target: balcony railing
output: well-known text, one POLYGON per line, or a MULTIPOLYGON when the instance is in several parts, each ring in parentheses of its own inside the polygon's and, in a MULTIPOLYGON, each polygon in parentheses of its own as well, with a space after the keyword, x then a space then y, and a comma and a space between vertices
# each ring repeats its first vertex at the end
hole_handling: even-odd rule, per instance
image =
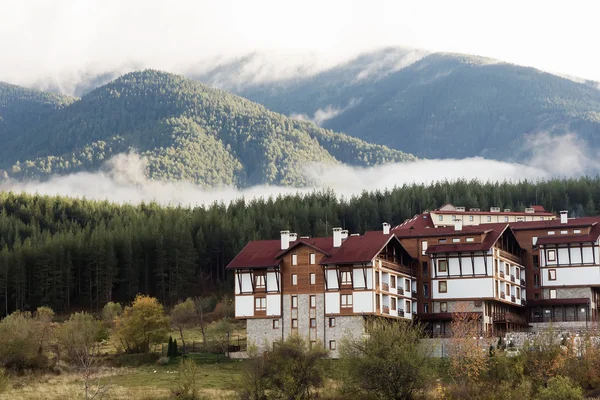
POLYGON ((521 286, 525 286, 525 280, 521 278, 520 281, 521 286))
POLYGON ((384 282, 381 286, 382 290, 387 291, 389 291, 389 284, 384 282))
POLYGON ((512 282, 515 282, 515 276, 511 274, 510 279, 512 282))
POLYGON ((392 269, 400 272, 410 276, 412 273, 411 269, 407 267, 397 263, 385 259, 381 257, 377 258, 379 259, 384 267, 392 269))
POLYGON ((388 314, 390 313, 389 306, 383 306, 382 309, 384 314, 388 314))
POLYGON ((499 251, 500 256, 510 260, 516 263, 520 263, 521 262, 520 257, 517 256, 502 250, 499 251))
POLYGON ((400 295, 404 295, 404 289, 399 287, 397 290, 398 294, 400 295))
POLYGON ((500 294, 500 298, 503 299, 505 299, 505 292, 501 292, 500 294))
POLYGON ((500 274, 499 274, 502 279, 503 277, 504 279, 505 275, 503 271, 500 271, 500 274))
POLYGON ((403 317, 405 316, 405 314, 403 310, 398 310, 398 316, 403 317))
POLYGON ((513 323, 526 324, 526 319, 522 316, 509 312, 503 312, 501 313, 494 313, 493 316, 493 321, 496 322, 504 322, 513 323))
POLYGON ((514 295, 511 295, 511 300, 512 302, 516 302, 516 299, 514 295))
POLYGON ((415 298, 417 297, 417 293, 416 290, 414 290, 410 293, 412 293, 412 297, 415 298))
POLYGON ((521 299, 521 305, 525 306, 526 304, 526 300, 525 299, 521 299))

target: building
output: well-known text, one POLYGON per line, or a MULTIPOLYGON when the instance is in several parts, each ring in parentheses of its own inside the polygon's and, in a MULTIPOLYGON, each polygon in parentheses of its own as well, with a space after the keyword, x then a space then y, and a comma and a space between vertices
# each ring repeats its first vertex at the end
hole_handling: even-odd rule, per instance
POLYGON ((235 318, 247 320, 248 341, 264 349, 292 334, 298 334, 310 341, 313 346, 319 343, 331 350, 333 357, 337 356, 338 345, 344 336, 362 334, 365 320, 374 316, 412 320, 417 313, 416 292, 417 285, 413 271, 413 259, 390 230, 389 224, 384 224, 383 231, 368 232, 364 235, 351 235, 339 228, 334 228, 332 237, 318 238, 298 237, 293 233, 282 230, 280 240, 251 241, 226 268, 235 272, 235 318))
POLYGON ((418 284, 417 299, 419 307, 418 318, 426 324, 426 329, 433 335, 449 334, 453 313, 458 312, 475 313, 481 322, 482 333, 497 334, 516 329, 526 329, 527 325, 525 308, 526 294, 526 274, 521 260, 522 250, 509 225, 505 223, 463 226, 460 219, 456 219, 453 226, 431 227, 428 223, 428 215, 422 215, 416 220, 420 223, 404 224, 393 231, 412 257, 418 260, 420 265, 416 272, 418 284))
POLYGON ((555 214, 546 211, 543 206, 535 205, 528 208, 521 212, 508 209, 502 209, 498 207, 492 207, 487 211, 483 211, 479 208, 467 208, 447 204, 437 209, 429 212, 433 225, 437 227, 442 226, 449 226, 453 225, 456 219, 461 219, 464 226, 487 224, 488 223, 504 223, 527 222, 552 220, 556 218, 555 214))

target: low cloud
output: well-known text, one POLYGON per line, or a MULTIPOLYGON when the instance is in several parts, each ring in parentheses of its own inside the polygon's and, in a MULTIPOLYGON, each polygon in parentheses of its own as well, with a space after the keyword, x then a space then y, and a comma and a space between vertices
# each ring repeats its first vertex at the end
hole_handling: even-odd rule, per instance
POLYGON ((309 121, 314 123, 320 127, 326 121, 336 117, 346 111, 357 105, 361 101, 358 99, 352 98, 346 106, 342 108, 329 105, 324 108, 316 110, 312 117, 307 114, 292 113, 290 116, 292 118, 304 121, 309 121))
POLYGON ((425 184, 440 181, 455 181, 459 179, 489 181, 543 180, 558 177, 572 177, 598 173, 600 169, 598 158, 588 152, 585 143, 572 134, 556 136, 544 133, 530 136, 526 145, 536 149, 527 163, 512 163, 482 158, 422 160, 412 162, 388 164, 365 168, 316 164, 306 166, 306 173, 312 184, 302 188, 281 187, 264 185, 243 189, 224 187, 209 189, 187 182, 166 182, 147 179, 146 174, 147 160, 134 153, 120 154, 107 161, 100 171, 76 173, 64 176, 56 176, 46 181, 5 181, 0 184, 0 191, 10 191, 67 196, 134 204, 154 201, 163 205, 207 205, 217 201, 229 202, 241 198, 248 200, 256 198, 299 193, 309 193, 317 190, 332 189, 340 196, 348 197, 359 194, 365 190, 369 191, 389 189, 407 184, 425 184))

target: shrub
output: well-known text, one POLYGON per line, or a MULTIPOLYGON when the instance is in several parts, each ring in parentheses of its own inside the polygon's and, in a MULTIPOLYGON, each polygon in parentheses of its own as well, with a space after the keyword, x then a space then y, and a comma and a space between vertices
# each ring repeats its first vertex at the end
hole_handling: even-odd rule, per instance
POLYGON ((111 301, 106 304, 103 308, 102 313, 102 319, 105 324, 110 327, 114 326, 115 321, 122 313, 122 307, 120 303, 115 303, 111 301))
POLYGON ((68 361, 73 364, 79 364, 97 355, 97 344, 103 340, 108 339, 108 335, 100 321, 95 320, 92 315, 85 313, 76 313, 71 315, 68 321, 64 322, 58 330, 57 336, 57 340, 60 347, 64 352, 68 361))
POLYGON ((151 345, 158 343, 164 343, 169 330, 169 320, 164 311, 163 307, 156 298, 142 295, 138 295, 131 306, 125 308, 121 317, 117 318, 117 336, 128 353, 149 353, 151 345))
POLYGON ((31 313, 17 311, 0 321, 0 363, 3 367, 21 370, 28 368, 47 368, 48 360, 44 351, 40 351, 40 344, 45 342, 45 332, 42 332, 42 326, 37 320, 32 317, 31 313))
POLYGON ((178 377, 176 385, 172 392, 177 399, 188 400, 195 400, 199 399, 198 386, 198 381, 200 374, 200 369, 196 363, 191 359, 185 359, 180 362, 178 370, 178 377))
POLYGON ((547 386, 540 389, 537 397, 535 398, 538 400, 583 400, 583 392, 581 388, 575 385, 571 379, 561 376, 557 376, 548 380, 547 386))

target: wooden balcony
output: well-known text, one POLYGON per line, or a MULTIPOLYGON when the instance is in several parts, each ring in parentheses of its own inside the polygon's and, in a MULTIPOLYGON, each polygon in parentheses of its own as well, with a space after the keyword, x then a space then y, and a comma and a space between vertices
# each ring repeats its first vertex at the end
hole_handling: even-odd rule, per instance
POLYGON ((387 314, 389 315, 390 313, 389 306, 383 306, 382 309, 383 310, 383 314, 387 314))
POLYGON ((412 297, 415 298, 417 298, 417 293, 414 289, 411 293, 412 293, 412 297))
POLYGON ((520 264, 521 262, 520 258, 517 256, 507 252, 503 250, 499 250, 499 255, 504 258, 509 260, 515 263, 520 264))
POLYGON ((525 286, 526 285, 525 280, 521 278, 520 281, 521 286, 525 286))
POLYGON ((527 322, 525 318, 525 317, 519 315, 514 313, 508 312, 503 312, 501 313, 494 313, 493 316, 493 322, 496 323, 509 323, 526 324, 527 322))
POLYGON ((516 302, 516 299, 514 295, 511 296, 511 301, 514 302, 516 302))
POLYGON ((511 274, 510 279, 512 282, 515 282, 515 277, 516 276, 512 275, 511 274))
POLYGON ((405 314, 403 310, 398 310, 398 316, 403 317, 405 316, 405 314))
POLYGON ((499 274, 500 278, 505 278, 505 275, 503 271, 500 271, 499 274))
POLYGON ((505 299, 505 292, 501 292, 500 294, 500 298, 503 299, 505 299))
POLYGON ((384 282, 384 283, 381 284, 381 288, 384 292, 385 291, 389 292, 389 284, 384 282))
POLYGON ((380 260, 383 267, 391 269, 407 275, 412 277, 412 273, 411 268, 386 260, 380 257, 377 259, 380 260))
POLYGON ((397 293, 400 295, 404 295, 404 289, 399 287, 397 290, 397 293))

